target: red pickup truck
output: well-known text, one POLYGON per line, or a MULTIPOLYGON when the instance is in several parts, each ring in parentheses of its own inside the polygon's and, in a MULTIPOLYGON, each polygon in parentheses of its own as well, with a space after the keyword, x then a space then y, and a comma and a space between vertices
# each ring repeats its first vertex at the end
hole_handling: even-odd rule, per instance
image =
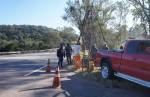
POLYGON ((106 79, 110 79, 114 77, 115 76, 117 76, 128 80, 142 85, 147 87, 150 88, 150 40, 127 40, 124 44, 123 48, 122 48, 118 50, 99 50, 96 55, 96 63, 100 64, 101 70, 100 75, 101 73, 102 78, 106 79))

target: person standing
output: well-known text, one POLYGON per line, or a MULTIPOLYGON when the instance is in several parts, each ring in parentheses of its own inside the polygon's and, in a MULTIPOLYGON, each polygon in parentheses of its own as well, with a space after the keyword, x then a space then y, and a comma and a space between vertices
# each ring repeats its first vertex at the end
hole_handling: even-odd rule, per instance
POLYGON ((66 55, 68 64, 72 64, 72 60, 71 57, 72 53, 72 49, 70 45, 69 44, 68 42, 65 48, 66 55))
POLYGON ((102 49, 105 50, 109 50, 109 48, 107 44, 105 43, 102 49))
POLYGON ((57 49, 57 53, 58 61, 58 65, 59 67, 63 67, 63 57, 65 57, 65 52, 63 48, 63 45, 61 44, 59 49, 57 49))
POLYGON ((96 45, 92 45, 90 52, 91 56, 94 61, 95 63, 96 61, 96 56, 97 50, 96 45))

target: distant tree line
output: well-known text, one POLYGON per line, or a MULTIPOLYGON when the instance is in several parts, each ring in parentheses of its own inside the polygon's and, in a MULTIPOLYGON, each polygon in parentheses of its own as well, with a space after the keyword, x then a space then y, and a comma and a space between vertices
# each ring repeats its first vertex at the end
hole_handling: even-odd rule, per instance
POLYGON ((58 47, 60 43, 64 42, 65 43, 70 43, 76 40, 78 36, 73 32, 76 32, 72 29, 74 28, 69 27, 65 27, 58 30, 58 29, 49 28, 44 26, 25 25, 24 25, 0 25, 0 52, 9 51, 17 51, 34 50, 38 50, 54 48, 58 47))

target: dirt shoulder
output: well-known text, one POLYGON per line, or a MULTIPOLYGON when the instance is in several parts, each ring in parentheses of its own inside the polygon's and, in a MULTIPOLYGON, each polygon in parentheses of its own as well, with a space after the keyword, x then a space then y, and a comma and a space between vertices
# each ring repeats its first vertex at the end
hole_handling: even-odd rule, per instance
MULTIPOLYGON (((94 71, 90 72, 89 72, 85 70, 84 71, 80 70, 74 71, 76 72, 76 76, 79 78, 93 82, 95 82, 103 86, 103 87, 108 89, 108 93, 110 89, 116 89, 118 90, 119 88, 120 92, 123 91, 127 91, 131 93, 129 94, 136 93, 141 95, 138 97, 150 97, 150 89, 146 87, 144 87, 140 85, 133 83, 129 81, 125 80, 121 78, 116 77, 112 80, 105 80, 101 78, 100 73, 100 69, 98 68, 97 67, 94 71)), ((130 95, 128 96, 126 97, 134 97, 130 95)), ((113 95, 112 93, 112 97, 114 97, 113 95)))

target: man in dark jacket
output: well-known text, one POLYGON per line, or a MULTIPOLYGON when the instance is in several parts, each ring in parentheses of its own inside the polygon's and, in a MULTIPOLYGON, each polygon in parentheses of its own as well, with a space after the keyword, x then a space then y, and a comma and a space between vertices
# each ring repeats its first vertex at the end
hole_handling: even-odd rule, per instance
POLYGON ((94 61, 95 63, 96 61, 96 56, 97 50, 96 45, 92 45, 90 52, 91 56, 94 61))
POLYGON ((71 59, 72 61, 71 57, 72 53, 72 49, 70 45, 69 44, 68 42, 67 45, 65 48, 66 55, 68 64, 71 64, 72 63, 71 59))
POLYGON ((57 50, 58 63, 59 68, 60 67, 63 67, 63 57, 65 57, 65 52, 63 48, 63 45, 60 45, 60 48, 58 49, 57 50))

